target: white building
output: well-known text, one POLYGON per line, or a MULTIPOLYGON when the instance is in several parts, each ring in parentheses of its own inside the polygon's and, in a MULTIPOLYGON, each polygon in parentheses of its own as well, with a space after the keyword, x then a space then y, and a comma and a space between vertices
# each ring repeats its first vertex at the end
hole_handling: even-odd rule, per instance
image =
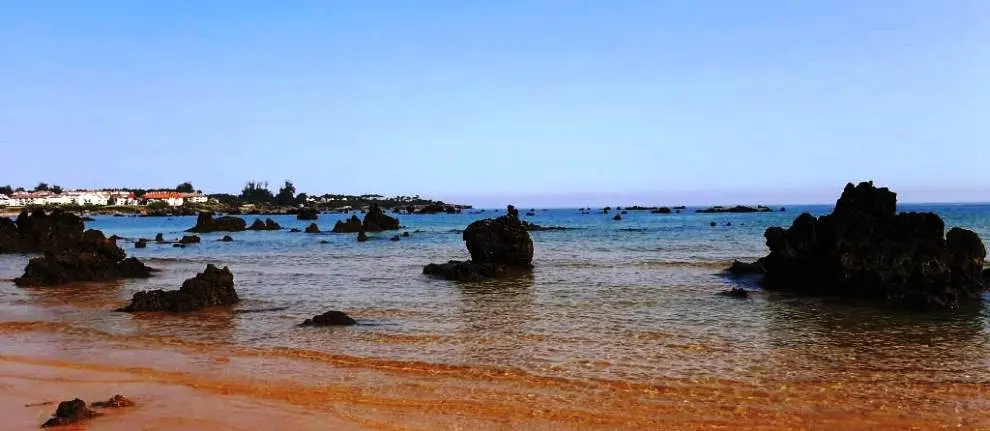
POLYGON ((3 194, 0 194, 0 207, 3 207, 16 206, 14 200, 8 196, 3 194))
POLYGON ((184 203, 184 194, 176 192, 148 192, 142 196, 146 204, 154 202, 164 202, 173 207, 182 206, 184 203))
POLYGON ((75 203, 80 206, 87 205, 105 206, 109 204, 109 194, 104 192, 78 192, 73 198, 75 203))
POLYGON ((108 198, 109 205, 122 206, 129 206, 138 205, 139 202, 133 192, 119 191, 110 192, 108 198))
POLYGON ((208 201, 208 197, 198 193, 187 193, 183 195, 183 199, 188 202, 193 203, 205 203, 208 201))

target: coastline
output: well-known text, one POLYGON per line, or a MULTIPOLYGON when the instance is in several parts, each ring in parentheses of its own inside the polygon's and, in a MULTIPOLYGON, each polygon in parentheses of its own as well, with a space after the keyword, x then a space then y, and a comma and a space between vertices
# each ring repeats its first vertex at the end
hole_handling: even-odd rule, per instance
POLYGON ((538 376, 509 369, 490 369, 334 355, 287 349, 249 349, 232 346, 216 346, 143 336, 122 336, 44 322, 7 322, 0 325, 6 339, 13 341, 0 357, 0 382, 5 388, 0 397, 0 410, 14 430, 37 426, 53 406, 36 404, 80 397, 99 399, 122 392, 139 404, 90 421, 90 430, 147 429, 278 429, 290 425, 292 429, 363 429, 386 430, 413 429, 746 429, 815 428, 832 429, 983 428, 990 426, 990 414, 983 408, 986 386, 977 383, 911 384, 894 393, 874 386, 867 375, 836 375, 834 379, 751 383, 714 379, 662 379, 646 385, 605 380, 583 381, 538 376), (72 349, 52 355, 49 345, 72 349))

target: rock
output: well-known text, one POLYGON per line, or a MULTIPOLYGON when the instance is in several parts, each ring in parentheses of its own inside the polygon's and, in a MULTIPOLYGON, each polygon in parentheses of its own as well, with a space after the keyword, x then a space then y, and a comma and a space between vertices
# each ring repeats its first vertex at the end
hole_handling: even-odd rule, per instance
POLYGON ((496 278, 506 275, 506 265, 491 263, 476 263, 469 261, 452 261, 442 264, 429 264, 424 267, 423 274, 440 277, 448 280, 457 281, 474 282, 492 278, 496 278))
POLYGON ((155 240, 156 243, 163 243, 167 241, 165 241, 162 233, 157 233, 154 240, 155 240))
POLYGON ((114 234, 107 238, 108 241, 116 242, 121 239, 124 239, 114 234))
POLYGON ((308 233, 319 233, 321 232, 317 224, 315 223, 311 223, 310 225, 306 227, 305 232, 308 233))
POLYGON ((97 230, 89 230, 84 233, 82 238, 74 245, 54 252, 48 251, 41 257, 31 258, 22 276, 14 280, 15 284, 22 287, 37 286, 52 286, 77 281, 105 281, 123 278, 132 278, 149 277, 153 271, 135 258, 125 259, 126 255, 120 247, 105 238, 102 232, 97 230))
POLYGON ((0 218, 0 253, 36 253, 46 251, 55 251, 73 247, 82 238, 84 230, 84 223, 81 218, 73 214, 59 210, 52 211, 50 214, 40 209, 30 212, 23 210, 15 221, 5 217, 0 218))
MULTIPOLYGON (((302 232, 302 230, 297 228, 293 228, 289 230, 291 231, 289 232, 293 233, 297 233, 302 232)), ((316 229, 318 234, 319 229, 318 226, 316 229)), ((314 224, 315 226, 315 223, 314 224)))
POLYGON ((267 228, 265 224, 260 218, 256 218, 255 220, 247 230, 251 230, 258 231, 267 230, 267 228))
POLYGON ((671 214, 671 208, 665 207, 661 207, 651 211, 651 213, 660 214, 671 214))
POLYGON ((396 236, 392 236, 390 240, 394 242, 399 241, 401 239, 399 235, 394 235, 396 236))
POLYGON ((786 212, 786 208, 784 207, 782 207, 778 210, 781 212, 786 212))
POLYGON ((186 246, 185 244, 179 243, 174 243, 173 246, 175 248, 185 248, 186 246))
MULTIPOLYGON (((90 222, 95 221, 95 219, 91 217, 87 216, 84 216, 80 218, 85 222, 90 222)), ((117 217, 123 217, 123 215, 121 214, 115 214, 112 216, 117 217)))
POLYGON ((53 416, 40 427, 44 428, 67 425, 98 416, 101 414, 88 408, 86 404, 83 400, 77 398, 70 401, 66 401, 60 402, 53 416))
POLYGON ((461 209, 457 207, 452 205, 440 204, 431 204, 423 207, 417 210, 413 207, 408 207, 408 214, 436 214, 441 213, 454 214, 461 213, 461 209))
POLYGON ((319 211, 313 208, 308 207, 304 207, 299 209, 296 215, 297 220, 317 220, 319 217, 319 211))
POLYGON ((357 239, 358 242, 363 242, 368 241, 369 238, 364 230, 362 230, 358 232, 357 239))
POLYGON ((136 404, 122 395, 117 394, 106 401, 95 402, 91 403, 91 407, 98 408, 118 408, 131 407, 136 404))
POLYGON ((732 222, 726 222, 725 226, 727 227, 731 227, 732 226, 732 222))
POLYGON ((613 218, 613 220, 617 221, 621 221, 622 219, 621 215, 620 214, 616 214, 613 218))
POLYGON ((201 238, 199 236, 195 235, 185 235, 179 240, 179 244, 194 244, 199 243, 201 242, 201 238))
POLYGON ((743 299, 744 298, 748 298, 749 294, 748 291, 742 288, 733 288, 728 291, 724 291, 719 293, 720 295, 743 299))
POLYGON ((337 221, 332 231, 332 232, 337 233, 355 233, 361 231, 363 227, 361 220, 355 215, 353 215, 345 221, 337 221))
POLYGON ((518 212, 514 207, 508 206, 507 215, 492 219, 486 219, 473 222, 465 230, 462 237, 465 241, 473 262, 480 263, 496 263, 530 267, 533 256, 533 242, 524 226, 518 218, 518 212))
POLYGON ((763 266, 763 258, 753 263, 748 263, 735 260, 726 271, 731 274, 736 276, 749 275, 761 275, 765 273, 763 266))
POLYGON ((410 233, 408 232, 403 232, 402 236, 405 237, 410 237, 410 233))
POLYGON ((386 230, 398 230, 400 226, 398 219, 387 215, 381 210, 377 204, 372 204, 364 219, 363 226, 364 230, 371 232, 376 232, 386 230))
POLYGON ((542 226, 525 221, 521 221, 526 230, 530 232, 539 231, 561 231, 570 230, 569 228, 558 226, 542 226))
POLYGON ((248 230, 259 231, 267 231, 280 230, 281 226, 269 217, 264 221, 256 218, 248 230))
POLYGON ((135 248, 146 248, 147 246, 147 240, 142 238, 140 239, 138 239, 135 243, 135 248))
POLYGON ((744 213, 767 212, 771 212, 772 210, 765 206, 750 207, 739 205, 729 208, 718 206, 711 207, 709 208, 696 210, 697 213, 744 213))
POLYGON ((858 185, 848 184, 837 202, 832 214, 816 218, 806 213, 797 217, 789 229, 774 227, 767 229, 764 236, 770 252, 762 261, 766 274, 763 281, 764 288, 817 296, 836 296, 867 299, 915 309, 952 309, 971 302, 979 302, 986 287, 982 272, 986 251, 978 235, 971 231, 955 228, 944 235, 944 221, 933 213, 896 213, 896 194, 885 188, 877 188, 869 181, 858 185))
POLYGON ((624 215, 628 214, 628 211, 623 210, 620 214, 624 215))
POLYGON ((232 242, 233 240, 233 238, 232 237, 228 235, 224 235, 219 241, 224 242, 232 242))
POLYGON ((163 291, 164 290, 144 291, 135 293, 130 304, 116 311, 131 312, 147 312, 152 311, 185 312, 193 311, 212 306, 231 305, 237 303, 239 299, 234 287, 233 275, 227 267, 220 269, 209 263, 205 270, 192 278, 185 280, 179 290, 163 291))
POLYGON ((321 239, 320 244, 330 244, 330 241, 326 240, 322 240, 321 239))
POLYGON ((534 216, 536 215, 535 212, 534 212, 531 211, 526 213, 526 216, 534 216))
POLYGON ((200 212, 195 226, 187 230, 187 232, 205 233, 216 232, 237 232, 246 230, 246 223, 243 218, 228 216, 213 218, 213 212, 200 212))
POLYGON ((339 311, 328 311, 328 312, 315 316, 310 319, 306 319, 300 326, 306 327, 309 326, 348 326, 357 325, 356 321, 343 312, 339 311))
POLYGON ((716 222, 713 221, 709 223, 710 227, 715 227, 717 226, 716 222))
POLYGON ((606 207, 602 210, 604 214, 608 214, 611 210, 611 207, 606 207))
POLYGON ((279 224, 270 218, 266 218, 265 223, 266 229, 270 231, 277 230, 281 230, 282 228, 279 224))

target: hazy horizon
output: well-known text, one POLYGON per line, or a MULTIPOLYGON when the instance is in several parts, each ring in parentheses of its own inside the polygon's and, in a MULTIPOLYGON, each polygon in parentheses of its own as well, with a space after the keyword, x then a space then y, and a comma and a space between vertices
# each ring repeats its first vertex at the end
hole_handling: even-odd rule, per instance
POLYGON ((983 115, 990 107, 990 2, 962 0, 943 2, 908 0, 795 2, 772 0, 733 3, 654 1, 578 4, 552 1, 488 4, 437 1, 344 3, 300 0, 287 3, 95 0, 84 2, 10 2, 0 4, 0 110, 0 143, 7 159, 1 181, 30 186, 40 181, 81 188, 114 185, 167 187, 189 179, 201 190, 237 193, 247 180, 268 180, 274 188, 291 178, 299 191, 419 195, 492 206, 512 200, 523 206, 644 204, 831 203, 847 181, 870 180, 899 192, 902 201, 990 201, 990 153, 985 142, 990 128, 983 115))

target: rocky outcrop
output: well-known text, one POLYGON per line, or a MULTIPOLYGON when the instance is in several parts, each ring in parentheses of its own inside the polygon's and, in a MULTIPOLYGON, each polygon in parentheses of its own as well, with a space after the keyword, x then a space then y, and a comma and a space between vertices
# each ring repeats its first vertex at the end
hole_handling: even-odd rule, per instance
POLYGON ((224 242, 232 242, 233 240, 232 236, 226 235, 217 241, 224 242))
POLYGON ((319 217, 319 213, 316 209, 307 207, 303 207, 298 210, 296 217, 299 220, 317 220, 319 217))
POLYGON ((147 240, 142 238, 140 239, 138 239, 135 243, 135 248, 146 248, 147 246, 147 240))
POLYGON ((896 194, 885 188, 875 188, 872 183, 847 184, 831 215, 816 217, 806 213, 797 217, 789 228, 772 227, 766 230, 765 237, 770 253, 758 263, 765 272, 763 284, 766 289, 789 291, 807 295, 852 297, 880 301, 899 306, 922 309, 938 309, 955 308, 965 303, 978 301, 987 285, 981 272, 986 251, 978 234, 964 229, 953 228, 946 235, 943 220, 934 213, 896 213, 896 194))
POLYGON ((40 427, 45 428, 62 426, 78 422, 87 419, 102 415, 90 409, 83 400, 77 398, 70 401, 66 401, 60 402, 53 416, 40 427))
POLYGON ((237 303, 239 299, 234 287, 233 275, 227 267, 220 269, 210 263, 204 271, 189 279, 185 280, 179 290, 165 291, 161 290, 145 291, 135 293, 130 304, 116 311, 131 312, 148 312, 152 311, 185 312, 193 311, 212 306, 231 305, 237 303))
POLYGON ((300 326, 306 327, 309 326, 346 326, 357 325, 357 322, 352 318, 343 312, 332 310, 304 321, 300 326))
POLYGON ((256 219, 249 228, 248 226, 248 230, 259 231, 267 231, 280 230, 281 226, 276 222, 270 218, 268 218, 264 221, 257 218, 256 219))
POLYGON ((616 214, 613 218, 614 221, 620 221, 622 220, 622 216, 620 214, 616 214))
POLYGON ((162 233, 157 233, 154 240, 155 240, 155 242, 160 244, 166 242, 162 233))
POLYGON ((361 231, 363 227, 361 220, 355 215, 352 215, 350 218, 344 221, 337 221, 333 228, 332 232, 337 233, 355 233, 361 231))
POLYGON ((135 403, 129 399, 120 394, 116 394, 106 401, 100 401, 91 403, 91 407, 98 408, 118 408, 131 407, 135 405, 135 403))
POLYGON ((36 210, 30 213, 25 209, 19 215, 15 221, 5 217, 0 219, 0 253, 33 253, 60 250, 72 247, 81 239, 84 229, 84 221, 76 215, 58 210, 48 213, 42 210, 36 210))
POLYGON ((183 245, 200 243, 201 242, 201 238, 199 236, 195 235, 184 235, 178 242, 179 244, 183 244, 183 245))
POLYGON ((364 218, 363 225, 365 231, 371 232, 375 232, 387 230, 398 230, 400 226, 398 219, 387 215, 376 204, 372 204, 364 218))
POLYGON ((390 238, 391 241, 396 242, 401 240, 400 236, 399 235, 395 235, 390 238))
POLYGON ((671 214, 672 212, 671 208, 667 207, 660 207, 650 211, 651 213, 658 214, 671 214))
POLYGON ((312 223, 305 228, 305 233, 319 233, 321 232, 317 224, 316 223, 312 223))
POLYGON ((473 222, 465 229, 462 235, 472 259, 468 261, 453 261, 443 264, 431 264, 424 267, 424 274, 442 277, 450 280, 473 281, 502 276, 511 273, 531 270, 533 255, 533 243, 525 226, 519 218, 518 211, 510 205, 505 216, 473 222))
POLYGON ((773 210, 765 206, 760 205, 756 207, 751 207, 739 205, 732 207, 728 207, 716 206, 708 208, 696 210, 697 213, 745 213, 768 212, 772 212, 773 210))
POLYGON ((417 209, 410 207, 408 209, 408 213, 413 214, 436 214, 440 213, 453 214, 457 214, 461 213, 461 209, 458 207, 453 205, 439 204, 430 204, 417 209))
POLYGON ((238 232, 246 230, 246 224, 245 220, 239 217, 226 216, 214 218, 212 212, 200 212, 195 226, 187 230, 187 232, 205 233, 216 232, 238 232))
POLYGON ((123 278, 138 278, 149 277, 153 270, 134 258, 127 258, 122 249, 105 237, 101 231, 88 229, 77 243, 55 251, 46 251, 44 255, 30 260, 22 276, 14 280, 15 284, 22 287, 39 286, 52 286, 77 281, 105 281, 123 278))
POLYGON ((368 241, 369 238, 364 230, 360 230, 362 231, 359 231, 356 238, 358 243, 359 242, 364 242, 368 241))

